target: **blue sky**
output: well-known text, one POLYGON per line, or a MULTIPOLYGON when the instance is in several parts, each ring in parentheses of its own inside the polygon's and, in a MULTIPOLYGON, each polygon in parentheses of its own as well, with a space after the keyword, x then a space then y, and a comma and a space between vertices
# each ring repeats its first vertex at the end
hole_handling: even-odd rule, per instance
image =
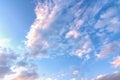
POLYGON ((20 1, 14 0, 1 0, 0 3, 0 80, 119 80, 120 78, 120 14, 119 16, 120 10, 120 0, 80 0, 23 0, 18 0, 20 1))

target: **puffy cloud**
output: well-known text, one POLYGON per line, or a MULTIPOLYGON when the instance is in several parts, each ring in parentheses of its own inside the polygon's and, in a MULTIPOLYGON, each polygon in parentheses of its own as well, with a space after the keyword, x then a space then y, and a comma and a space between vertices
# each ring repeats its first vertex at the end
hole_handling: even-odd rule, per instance
POLYGON ((98 76, 94 79, 92 80, 119 80, 120 78, 120 72, 115 72, 117 73, 110 74, 100 75, 98 76))
POLYGON ((120 56, 118 56, 110 63, 115 67, 113 68, 117 68, 120 67, 120 56))
MULTIPOLYGON (((82 26, 84 22, 83 20, 78 18, 78 16, 76 16, 77 11, 79 10, 78 6, 80 6, 82 1, 77 1, 79 2, 73 1, 65 1, 63 4, 62 0, 58 1, 49 1, 51 2, 44 1, 41 3, 40 1, 36 7, 35 11, 36 15, 36 18, 34 22, 31 26, 30 30, 27 35, 26 38, 27 38, 26 45, 28 47, 31 56, 44 57, 49 57, 49 55, 60 55, 64 53, 67 53, 75 51, 75 47, 76 48, 82 44, 83 44, 83 41, 77 39, 82 35, 82 37, 84 33, 80 35, 80 32, 77 30, 82 26), (78 44, 76 46, 76 41, 71 39, 70 37, 72 37, 77 40, 78 44), (68 7, 72 4, 77 4, 70 8, 68 7), (68 10, 69 11, 65 12, 66 8, 67 5, 68 10), (55 54, 56 52, 56 51, 60 54, 55 54), (68 48, 71 47, 71 48, 69 51, 68 48), (76 17, 76 19, 73 18, 76 17), (71 13, 68 12, 70 11, 71 13)), ((89 50, 91 49, 84 49, 83 53, 91 51, 89 50)))
POLYGON ((45 36, 41 34, 42 30, 47 29, 47 26, 48 28, 50 21, 51 23, 58 9, 56 4, 55 6, 54 4, 52 1, 49 3, 47 3, 47 1, 44 3, 38 3, 38 5, 37 5, 35 10, 36 16, 36 18, 34 22, 31 26, 31 28, 26 37, 27 39, 27 41, 25 42, 28 48, 29 47, 31 50, 31 55, 38 55, 39 53, 39 56, 44 56, 44 49, 46 49, 49 45, 50 44, 46 41, 47 40, 41 39, 45 36))

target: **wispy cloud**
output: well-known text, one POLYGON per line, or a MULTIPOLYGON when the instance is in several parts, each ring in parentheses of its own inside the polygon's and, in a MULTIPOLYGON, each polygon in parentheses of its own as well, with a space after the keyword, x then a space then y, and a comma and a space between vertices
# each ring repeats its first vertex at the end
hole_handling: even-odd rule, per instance
POLYGON ((38 3, 35 10, 36 15, 36 19, 35 20, 31 26, 30 30, 27 35, 26 38, 27 38, 26 45, 29 49, 30 53, 32 56, 47 57, 51 55, 58 55, 69 54, 67 53, 73 54, 73 53, 79 57, 82 57, 84 54, 89 53, 92 51, 94 52, 96 50, 101 50, 100 54, 106 51, 108 50, 102 50, 105 45, 104 43, 106 39, 108 41, 105 43, 109 43, 111 40, 110 36, 111 37, 115 38, 113 37, 117 34, 115 33, 119 33, 119 19, 117 15, 118 13, 119 8, 115 7, 114 5, 106 8, 104 7, 108 5, 113 2, 111 0, 110 2, 107 0, 105 2, 99 1, 85 3, 83 0, 79 1, 66 1, 60 0, 58 1, 53 1, 47 2, 49 1, 38 2, 38 3), (89 47, 83 48, 81 47, 84 47, 84 43, 90 43, 89 47), (84 36, 89 36, 90 41, 86 40, 85 40, 84 36), (60 54, 56 54, 56 52, 58 53, 60 54))
POLYGON ((116 68, 120 67, 120 56, 118 56, 110 63, 112 64, 114 68, 116 68))
POLYGON ((119 50, 120 46, 120 41, 117 41, 107 44, 101 48, 100 52, 97 54, 95 55, 99 58, 103 58, 111 54, 117 54, 119 50))

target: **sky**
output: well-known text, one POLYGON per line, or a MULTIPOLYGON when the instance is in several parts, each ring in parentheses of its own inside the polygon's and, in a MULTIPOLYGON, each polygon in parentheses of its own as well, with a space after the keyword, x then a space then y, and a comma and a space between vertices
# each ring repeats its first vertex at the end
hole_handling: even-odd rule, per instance
POLYGON ((119 80, 120 78, 120 14, 120 0, 18 0, 0 0, 0 80, 119 80))

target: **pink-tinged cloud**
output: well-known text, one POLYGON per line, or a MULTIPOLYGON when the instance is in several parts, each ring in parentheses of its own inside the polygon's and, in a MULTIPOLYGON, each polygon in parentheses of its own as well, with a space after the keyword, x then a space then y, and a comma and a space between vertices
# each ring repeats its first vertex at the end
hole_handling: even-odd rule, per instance
MULTIPOLYGON (((45 37, 45 36, 41 34, 42 31, 47 29, 49 26, 49 25, 52 21, 53 20, 56 13, 58 9, 57 5, 53 6, 49 5, 46 3, 40 4, 42 3, 38 3, 38 5, 37 5, 35 10, 36 16, 36 18, 34 22, 31 26, 30 30, 27 35, 27 37, 26 35, 27 41, 25 43, 27 46, 31 51, 31 55, 35 55, 34 56, 38 54, 40 55, 38 56, 42 56, 44 55, 42 51, 47 48, 49 47, 49 43, 45 40, 42 38, 45 37), (43 5, 45 6, 42 6, 43 5)), ((52 3, 51 3, 52 5, 54 4, 52 3)))
POLYGON ((38 78, 37 73, 36 72, 28 71, 24 71, 20 73, 13 78, 11 79, 14 80, 37 80, 38 78))
POLYGON ((120 56, 118 56, 110 63, 112 64, 114 68, 116 68, 120 67, 120 56))
POLYGON ((104 45, 106 46, 101 47, 99 54, 97 54, 95 55, 99 58, 104 58, 108 56, 109 55, 113 54, 117 54, 118 50, 119 52, 120 45, 120 41, 116 41, 111 43, 104 45))

